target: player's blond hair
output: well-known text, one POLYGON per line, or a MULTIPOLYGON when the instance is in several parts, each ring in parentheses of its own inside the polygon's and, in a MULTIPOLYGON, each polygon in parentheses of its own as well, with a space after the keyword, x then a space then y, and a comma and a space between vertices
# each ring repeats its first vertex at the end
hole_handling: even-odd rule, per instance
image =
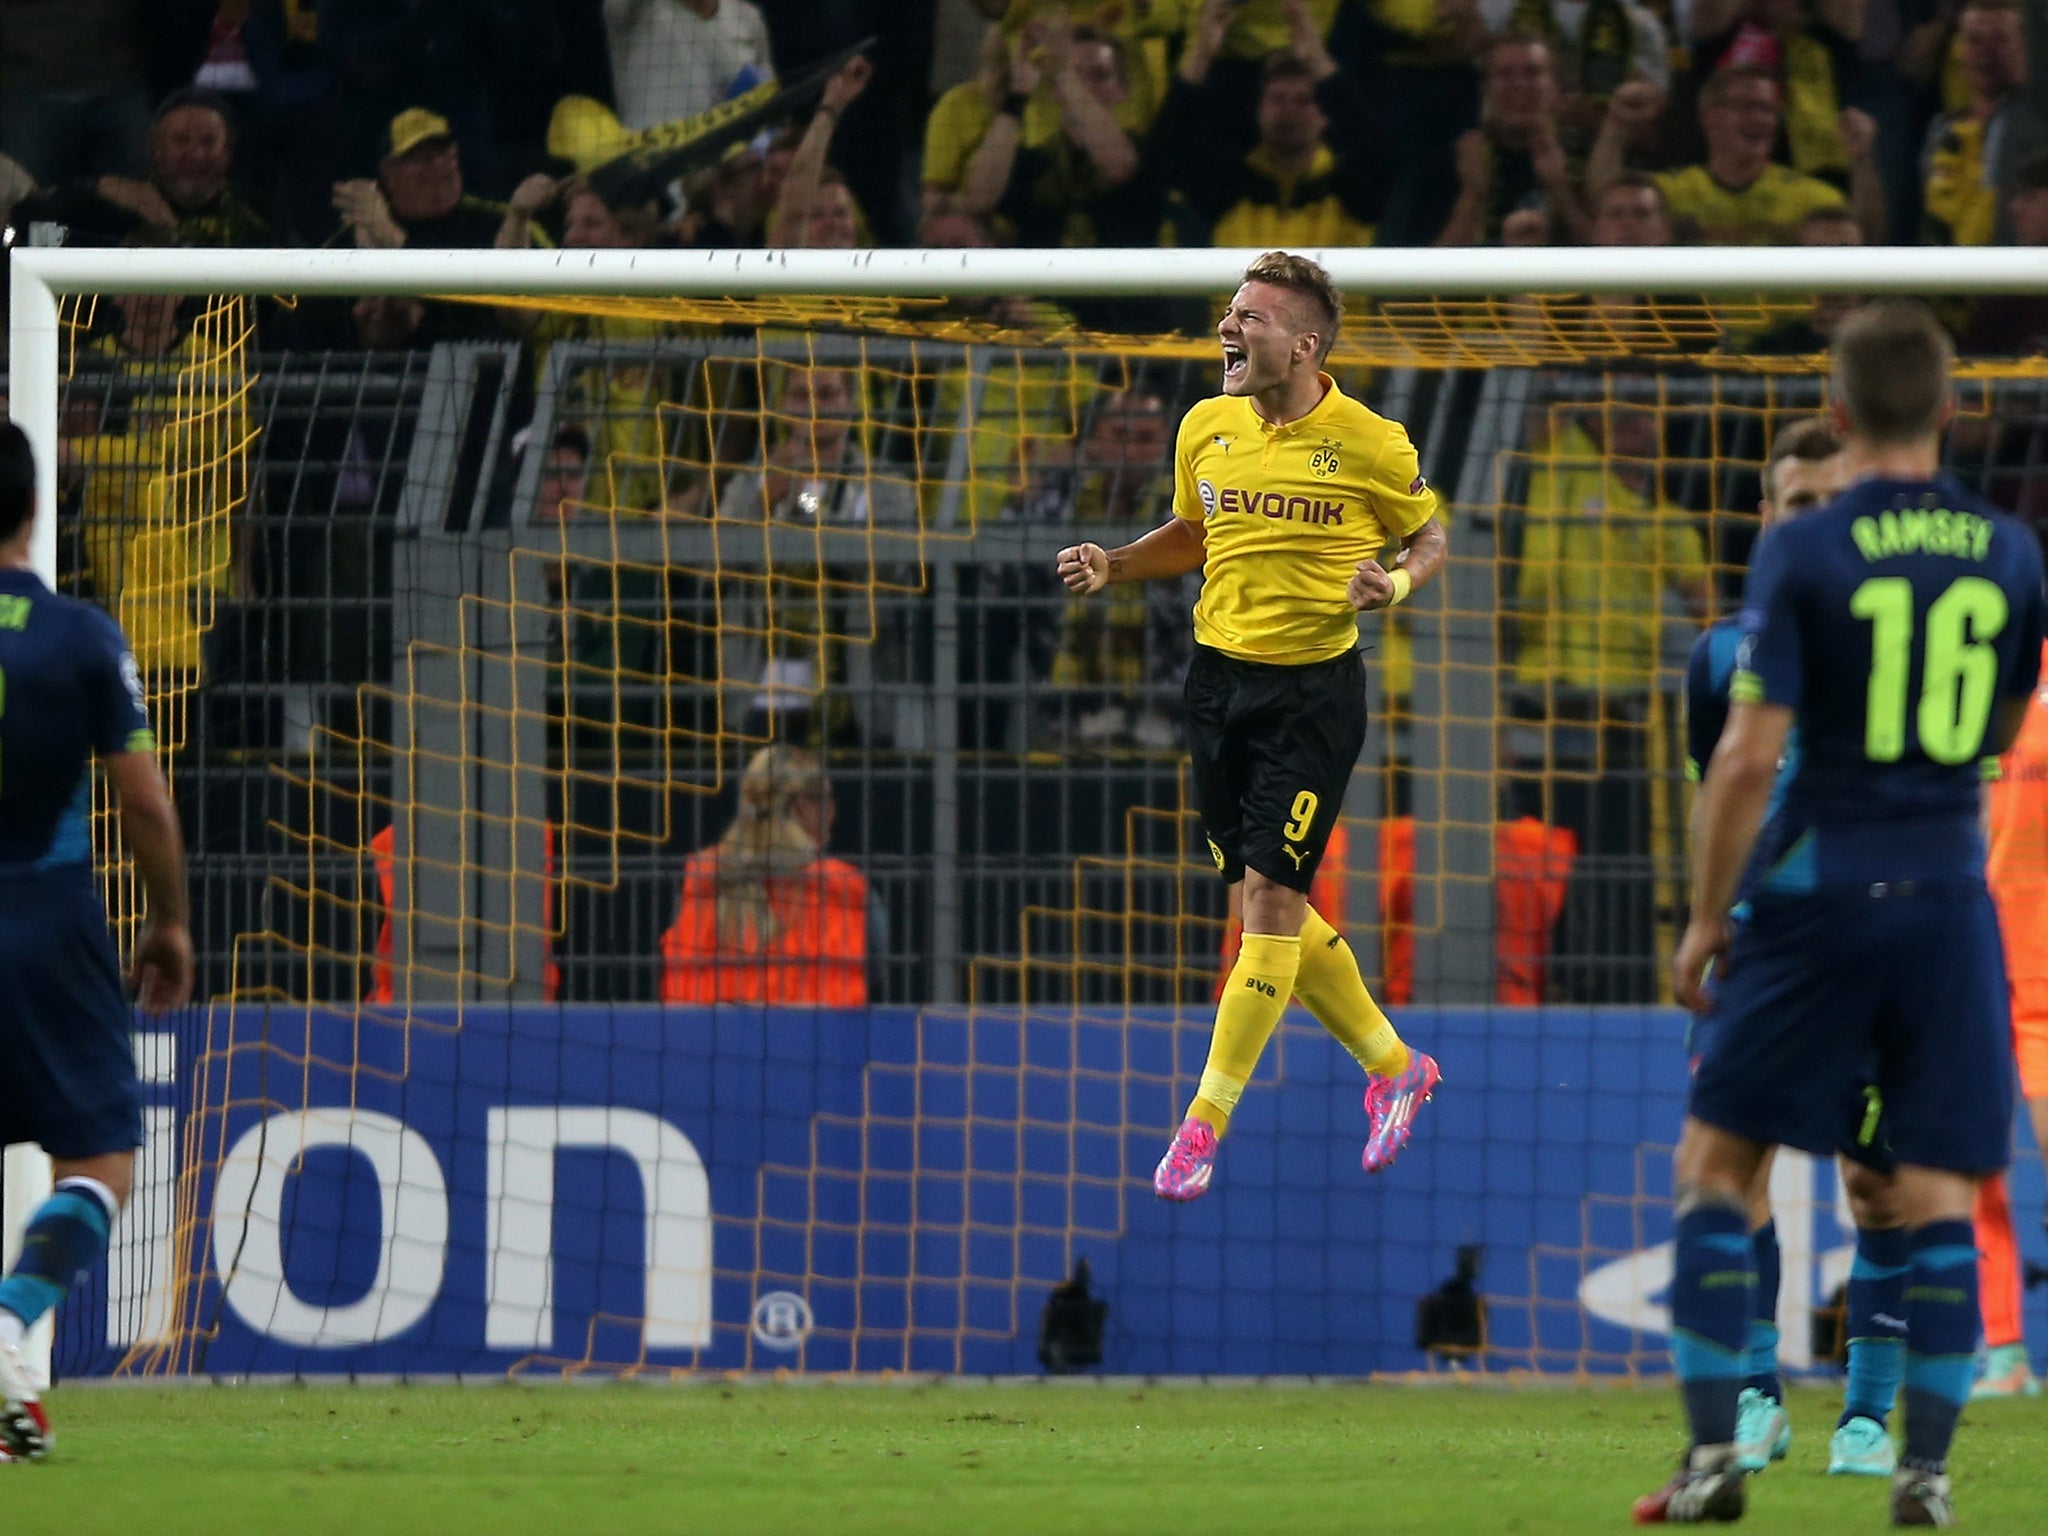
POLYGON ((1314 360, 1318 368, 1326 360, 1338 336, 1343 302, 1330 275, 1321 265, 1308 258, 1281 251, 1269 251, 1257 258, 1244 272, 1242 281, 1281 288, 1307 301, 1312 324, 1304 328, 1317 332, 1319 343, 1314 360))
POLYGON ((1885 299, 1860 307, 1841 324, 1832 346, 1831 391, 1846 417, 1851 433, 1874 445, 1895 446, 1920 442, 1940 432, 1949 400, 1954 348, 1948 334, 1924 302, 1910 299, 1885 299))

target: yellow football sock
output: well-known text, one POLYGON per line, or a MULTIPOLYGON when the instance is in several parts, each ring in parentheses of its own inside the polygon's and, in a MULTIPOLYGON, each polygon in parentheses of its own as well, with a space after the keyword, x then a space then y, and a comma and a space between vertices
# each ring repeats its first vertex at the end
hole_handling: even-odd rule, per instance
POLYGON ((1292 993, 1303 944, 1298 937, 1247 933, 1220 997, 1206 1067, 1187 1115, 1207 1121, 1220 1137, 1228 1127, 1229 1120, 1267 1042, 1283 1014, 1292 993))
POLYGON ((1307 911, 1300 938, 1300 957, 1294 994, 1368 1072, 1391 1076, 1407 1068, 1411 1052, 1364 985, 1355 955, 1343 937, 1311 906, 1307 911))

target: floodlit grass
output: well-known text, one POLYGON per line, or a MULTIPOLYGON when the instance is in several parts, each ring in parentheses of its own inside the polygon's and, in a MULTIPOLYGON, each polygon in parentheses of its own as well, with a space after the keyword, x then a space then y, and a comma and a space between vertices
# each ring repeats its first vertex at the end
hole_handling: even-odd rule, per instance
MULTIPOLYGON (((1090 1536, 1440 1532, 1569 1533, 1626 1528, 1631 1499, 1662 1482, 1679 1448, 1677 1404, 1671 1389, 1502 1390, 1454 1388, 826 1383, 822 1385, 68 1388, 51 1397, 59 1448, 46 1464, 0 1468, 0 1522, 25 1536, 413 1533, 441 1536, 512 1532, 669 1533, 1086 1533, 1090 1536)), ((1958 1440, 1956 1498, 1973 1532, 2048 1532, 2048 1400, 1974 1407, 1958 1440)), ((1754 1482, 1748 1528, 1814 1536, 1885 1529, 1883 1484, 1821 1476, 1839 1396, 1816 1388, 1795 1393, 1792 1459, 1754 1482)))

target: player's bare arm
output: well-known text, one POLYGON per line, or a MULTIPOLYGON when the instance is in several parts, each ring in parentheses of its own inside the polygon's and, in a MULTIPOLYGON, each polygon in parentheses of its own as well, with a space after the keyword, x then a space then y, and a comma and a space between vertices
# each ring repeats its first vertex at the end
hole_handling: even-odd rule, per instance
POLYGON ((153 755, 145 750, 114 754, 103 765, 119 799, 124 840, 135 860, 147 898, 147 922, 135 949, 132 981, 144 1012, 155 1014, 181 1006, 190 999, 195 975, 181 829, 167 786, 153 755))
POLYGON ((1057 558, 1057 572, 1067 588, 1078 597, 1091 594, 1111 584, 1179 576, 1202 568, 1207 541, 1201 524, 1176 516, 1132 543, 1109 552, 1092 542, 1061 549, 1057 558))
POLYGON ((1680 1004, 1699 1014, 1709 1007, 1703 988, 1709 965, 1725 955, 1732 935, 1729 917, 1741 876, 1762 825, 1793 723, 1793 710, 1776 704, 1734 703, 1701 787, 1690 922, 1674 957, 1674 992, 1680 1004))
POLYGON ((1447 558, 1447 535, 1441 520, 1432 517, 1404 539, 1391 572, 1374 559, 1359 563, 1348 585, 1348 597, 1354 609, 1373 612, 1400 602, 1434 578, 1447 558), (1405 574, 1405 583, 1396 578, 1405 574))

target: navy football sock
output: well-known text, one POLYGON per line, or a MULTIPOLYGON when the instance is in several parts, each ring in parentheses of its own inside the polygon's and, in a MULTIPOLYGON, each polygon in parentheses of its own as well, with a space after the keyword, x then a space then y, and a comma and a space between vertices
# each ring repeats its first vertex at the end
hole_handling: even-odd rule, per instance
POLYGON ((1977 1256, 1972 1225, 1968 1220, 1947 1220, 1927 1223, 1911 1232, 1911 1267, 1905 1294, 1908 1326, 1904 1393, 1906 1421, 1902 1466, 1931 1473, 1942 1473, 1958 1417, 1972 1387, 1979 1333, 1977 1256))
POLYGON ((1682 1212, 1676 1224, 1675 1274, 1671 1293, 1673 1359, 1696 1445, 1732 1444, 1745 1371, 1745 1346, 1753 1310, 1754 1260, 1745 1209, 1732 1203, 1702 1203, 1682 1212))
POLYGON ((75 1280, 91 1269, 105 1251, 114 1213, 111 1194, 95 1180, 66 1178, 36 1210, 24 1231, 20 1254, 13 1269, 0 1282, 0 1307, 14 1314, 25 1325, 33 1325, 59 1301, 75 1280))
POLYGON ((1866 1417, 1885 1425, 1894 1406, 1904 1372, 1907 1337, 1906 1290, 1912 1255, 1911 1239, 1904 1227, 1879 1230, 1859 1229, 1846 1295, 1845 1327, 1848 1338, 1848 1376, 1841 1425, 1856 1417, 1866 1417))
POLYGON ((1750 1234, 1756 1279, 1753 1311, 1747 1333, 1745 1387, 1758 1390, 1775 1401, 1782 1401, 1782 1385, 1779 1374, 1777 1349, 1779 1337, 1776 1315, 1781 1279, 1781 1256, 1774 1219, 1750 1234))

